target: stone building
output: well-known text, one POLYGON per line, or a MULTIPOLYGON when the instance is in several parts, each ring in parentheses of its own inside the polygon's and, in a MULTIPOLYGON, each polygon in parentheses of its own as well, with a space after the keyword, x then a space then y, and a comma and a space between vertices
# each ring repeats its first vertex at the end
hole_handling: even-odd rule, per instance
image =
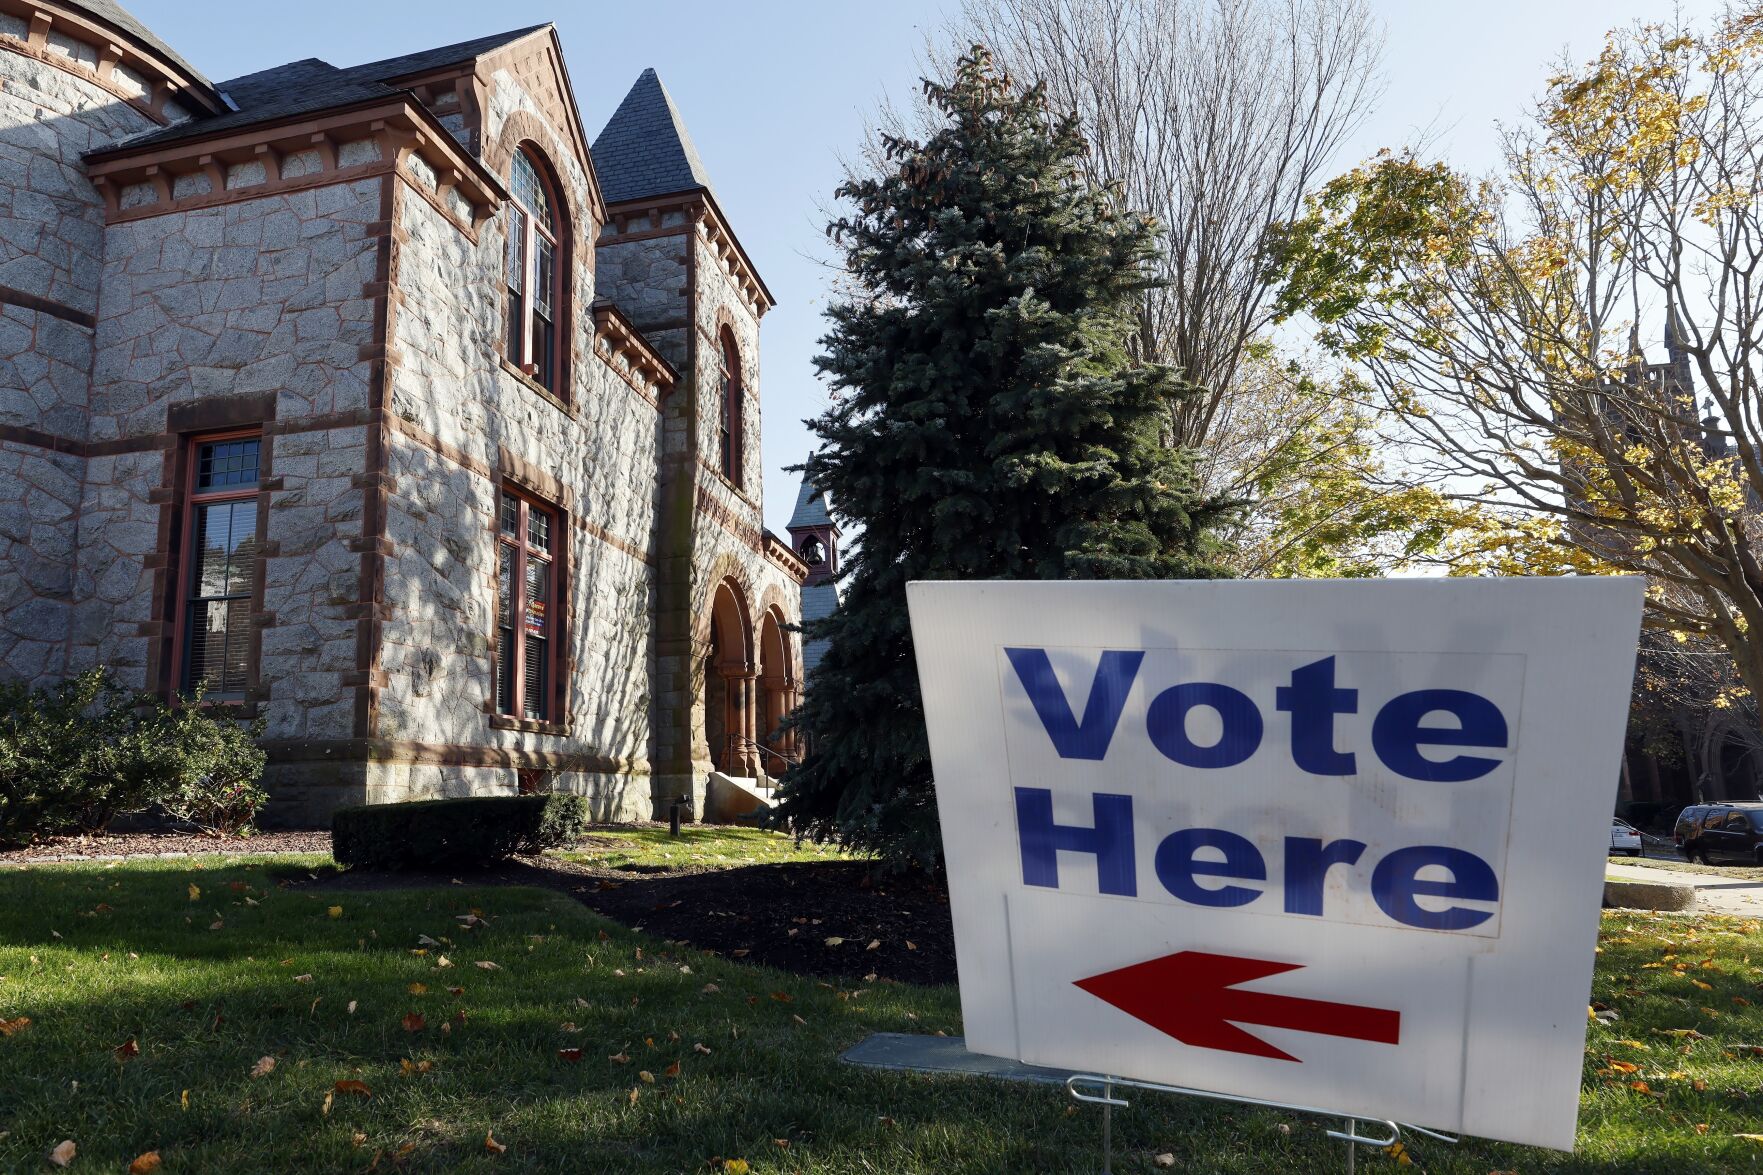
POLYGON ((676 108, 652 70, 643 74, 596 139, 588 139, 555 31, 549 24, 345 69, 312 58, 215 84, 110 0, 0 0, 0 672, 39 682, 105 664, 133 685, 169 694, 195 685, 266 720, 272 819, 318 819, 339 803, 554 788, 585 793, 601 818, 648 817, 682 794, 700 811, 711 769, 752 776, 789 751, 773 730, 797 700, 802 669, 792 633, 807 565, 761 523, 759 328, 772 298, 725 217, 676 108))

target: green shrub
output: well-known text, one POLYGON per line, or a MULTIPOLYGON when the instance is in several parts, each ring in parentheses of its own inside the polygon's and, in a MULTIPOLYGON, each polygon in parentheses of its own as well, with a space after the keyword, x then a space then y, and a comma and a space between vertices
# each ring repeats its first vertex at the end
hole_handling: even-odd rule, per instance
POLYGON ((267 757, 256 744, 266 724, 260 719, 248 726, 191 706, 161 711, 159 736, 162 753, 174 761, 173 783, 156 797, 158 805, 171 819, 219 837, 244 833, 269 798, 260 781, 267 757))
MULTIPOLYGON (((254 788, 265 759, 253 742, 262 725, 242 729, 227 711, 184 704, 169 706, 161 699, 124 688, 101 667, 52 685, 33 689, 20 683, 0 683, 0 844, 19 844, 71 831, 100 832, 119 814, 146 810, 157 804, 183 804, 178 796, 200 794, 209 784, 229 792, 252 792, 250 803, 260 807, 262 792, 254 788)), ((235 828, 251 817, 238 818, 245 800, 234 798, 228 820, 235 828)))
POLYGON ((499 862, 514 854, 529 854, 572 843, 585 832, 589 819, 586 801, 578 795, 553 794, 461 798, 348 807, 333 814, 333 857, 339 864, 382 870, 480 868, 499 862))

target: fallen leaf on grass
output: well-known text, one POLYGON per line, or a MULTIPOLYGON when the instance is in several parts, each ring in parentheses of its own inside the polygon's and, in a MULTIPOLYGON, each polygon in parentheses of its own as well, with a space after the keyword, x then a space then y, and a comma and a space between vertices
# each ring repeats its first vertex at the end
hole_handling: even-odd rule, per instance
POLYGON ((313 975, 309 973, 293 977, 293 980, 298 983, 308 983, 313 981, 313 975))
POLYGON ((427 985, 420 982, 414 982, 409 984, 407 989, 410 995, 422 995, 427 993, 427 985))
POLYGON ((355 1094, 367 1098, 372 1098, 371 1089, 363 1081, 352 1079, 337 1080, 334 1085, 334 1092, 345 1094, 355 1094))
POLYGON ((354 1000, 350 1000, 347 1006, 347 1012, 350 1016, 354 1014, 358 1006, 358 1002, 354 1000))
POLYGON ((629 1062, 630 1058, 626 1052, 622 1051, 608 1057, 609 1061, 616 1064, 625 1064, 629 1062))
POLYGON ((426 1026, 426 1020, 423 1014, 414 1012, 405 1015, 401 1022, 405 1031, 413 1033, 422 1031, 426 1026))
POLYGON ((28 1016, 20 1016, 12 1020, 0 1019, 0 1037, 9 1037, 28 1028, 32 1022, 28 1016))
POLYGON ((340 919, 343 915, 343 907, 340 905, 335 905, 327 908, 327 913, 330 918, 335 919, 340 919))
POLYGON ((334 1101, 334 1091, 326 1091, 321 1107, 321 1116, 329 1117, 334 1101))
POLYGON ((639 1097, 639 1089, 634 1087, 629 1091, 628 1098, 629 1105, 633 1107, 637 1104, 639 1097))
POLYGON ((694 1051, 704 1055, 711 1055, 711 1050, 700 1042, 694 1044, 694 1051))
POLYGON ((157 1150, 146 1152, 136 1157, 127 1168, 129 1175, 147 1175, 158 1170, 161 1165, 161 1158, 157 1150))
POLYGON ((582 1050, 578 1047, 569 1047, 567 1048, 561 1048, 557 1050, 559 1058, 570 1063, 579 1063, 582 1059, 582 1050))
POLYGON ((681 1066, 680 1062, 676 1060, 663 1071, 663 1076, 670 1078, 679 1078, 681 1071, 681 1066))
POLYGON ((493 1132, 487 1131, 484 1143, 485 1150, 490 1153, 497 1154, 501 1154, 507 1151, 507 1146, 494 1139, 493 1132))
POLYGON ((136 1038, 131 1037, 122 1044, 114 1047, 112 1051, 118 1061, 123 1061, 139 1055, 140 1051, 136 1038))
POLYGON ((779 991, 770 992, 770 998, 775 1001, 785 1003, 789 1003, 793 1002, 793 997, 787 993, 779 991))
POLYGON ((740 1158, 732 1158, 724 1161, 721 1168, 725 1175, 749 1175, 750 1167, 747 1161, 740 1158))
POLYGON ((260 1078, 266 1076, 275 1069, 277 1062, 273 1056, 265 1055, 258 1060, 251 1069, 250 1076, 254 1078, 260 1078))
POLYGON ((188 1111, 190 1104, 189 1089, 182 1090, 180 1098, 180 1109, 183 1111, 188 1111))
POLYGON ((1175 1157, 1173 1153, 1167 1152, 1158 1154, 1153 1157, 1153 1164, 1160 1168, 1172 1168, 1175 1164, 1175 1157))
POLYGON ((498 964, 491 961, 481 960, 474 964, 479 968, 488 971, 496 971, 501 969, 498 964))
POLYGON ((846 939, 838 936, 832 936, 824 939, 824 945, 828 947, 836 947, 842 945, 846 939))
POLYGON ((195 902, 201 899, 201 891, 200 887, 193 883, 188 885, 188 901, 195 902))
POLYGON ((872 939, 865 949, 868 951, 874 951, 878 949, 881 944, 879 939, 872 939))
POLYGON ((49 1153, 49 1161, 56 1166, 65 1168, 71 1164, 77 1152, 77 1147, 73 1140, 64 1140, 49 1153))

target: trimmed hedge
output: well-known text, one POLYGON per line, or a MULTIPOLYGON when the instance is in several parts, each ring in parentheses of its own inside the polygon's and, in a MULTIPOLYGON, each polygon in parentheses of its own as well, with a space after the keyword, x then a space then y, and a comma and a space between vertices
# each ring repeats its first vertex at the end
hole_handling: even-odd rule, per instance
POLYGON ((340 864, 366 869, 415 870, 487 867, 516 854, 535 854, 543 849, 572 843, 585 833, 590 818, 585 798, 573 794, 476 797, 357 806, 338 809, 332 817, 333 857, 340 864))

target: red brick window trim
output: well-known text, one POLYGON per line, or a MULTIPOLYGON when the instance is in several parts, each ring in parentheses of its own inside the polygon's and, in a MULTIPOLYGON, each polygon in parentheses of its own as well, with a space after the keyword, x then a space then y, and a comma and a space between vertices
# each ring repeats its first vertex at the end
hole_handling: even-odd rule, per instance
POLYGON ((740 353, 731 332, 725 327, 721 333, 720 406, 718 417, 718 433, 721 475, 737 488, 742 487, 743 446, 742 425, 743 417, 742 408, 743 394, 740 353))
POLYGON ((563 554, 566 535, 562 510, 504 482, 498 492, 494 700, 494 713, 498 718, 523 723, 560 723, 564 636, 563 554))
POLYGON ((561 225, 557 190, 546 168, 525 144, 514 152, 509 175, 510 200, 506 206, 507 232, 503 279, 507 308, 506 358, 514 367, 555 396, 567 400, 567 389, 563 387, 563 349, 568 334, 559 326, 566 304, 568 251, 561 225))
POLYGON ((208 700, 244 700, 253 687, 256 667, 251 652, 254 608, 261 595, 257 536, 261 487, 262 430, 253 429, 197 436, 188 440, 181 534, 187 537, 179 571, 174 645, 177 659, 173 688, 189 694, 202 684, 208 700))

